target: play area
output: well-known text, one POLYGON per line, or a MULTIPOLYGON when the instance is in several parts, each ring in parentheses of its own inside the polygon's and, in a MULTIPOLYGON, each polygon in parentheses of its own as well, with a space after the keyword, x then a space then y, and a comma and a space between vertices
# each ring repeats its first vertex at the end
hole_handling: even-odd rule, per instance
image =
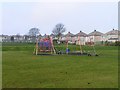
MULTIPOLYGON (((66 40, 64 45, 62 45, 63 48, 62 49, 57 47, 55 46, 57 45, 54 45, 52 37, 48 36, 49 37, 41 38, 37 39, 36 42, 36 43, 33 54, 38 55, 66 55, 64 54, 69 55, 79 55, 94 56, 98 56, 98 54, 96 52, 94 43, 92 43, 88 46, 91 47, 91 53, 89 50, 85 50, 83 49, 81 43, 80 45, 81 41, 80 43, 80 38, 78 38, 79 45, 71 45, 73 46, 69 45, 68 41, 69 42, 70 41, 66 40), (77 47, 80 49, 76 49, 72 47, 77 47)), ((60 44, 59 47, 61 46, 60 44)))

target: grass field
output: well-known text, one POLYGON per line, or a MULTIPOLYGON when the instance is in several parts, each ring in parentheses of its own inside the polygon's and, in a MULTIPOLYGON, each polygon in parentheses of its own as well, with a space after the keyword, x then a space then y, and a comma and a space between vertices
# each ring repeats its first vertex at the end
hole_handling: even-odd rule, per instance
POLYGON ((118 47, 112 46, 97 46, 96 49, 99 55, 98 57, 92 56, 91 57, 85 56, 73 56, 63 55, 57 56, 59 55, 51 56, 37 56, 32 54, 33 50, 33 45, 31 44, 29 45, 4 45, 2 54, 3 58, 2 64, 3 70, 3 80, 2 85, 3 83, 3 88, 118 88, 118 47), (18 50, 16 49, 19 48, 18 50))

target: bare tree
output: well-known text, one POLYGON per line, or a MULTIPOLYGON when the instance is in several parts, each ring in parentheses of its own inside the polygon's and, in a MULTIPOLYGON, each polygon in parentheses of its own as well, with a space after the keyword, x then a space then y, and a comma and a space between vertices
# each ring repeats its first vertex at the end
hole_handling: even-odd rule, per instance
POLYGON ((52 32, 53 32, 53 34, 59 38, 62 34, 63 33, 67 30, 66 29, 62 23, 60 23, 56 25, 52 32))
POLYGON ((36 36, 40 34, 39 31, 41 31, 37 28, 31 28, 29 31, 29 35, 32 36, 36 36))

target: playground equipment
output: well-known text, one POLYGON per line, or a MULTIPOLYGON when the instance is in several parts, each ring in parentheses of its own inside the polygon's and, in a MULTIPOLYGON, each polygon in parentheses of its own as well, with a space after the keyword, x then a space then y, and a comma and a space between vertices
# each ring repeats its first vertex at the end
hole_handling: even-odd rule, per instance
MULTIPOLYGON (((57 50, 57 46, 56 49, 54 46, 52 37, 48 36, 49 37, 41 38, 37 39, 36 42, 35 48, 33 53, 36 55, 61 55, 65 54, 70 55, 83 55, 94 56, 98 56, 95 49, 94 43, 91 42, 91 41, 90 39, 91 44, 93 51, 92 49, 92 53, 90 52, 84 52, 81 44, 80 36, 77 37, 77 39, 79 43, 79 51, 78 49, 73 51, 71 50, 70 50, 68 42, 69 41, 67 37, 66 40, 66 46, 65 44, 66 48, 64 46, 64 50, 59 49, 61 50, 57 50)), ((78 47, 77 44, 76 47, 78 47)))
MULTIPOLYGON (((77 49, 77 50, 74 49, 74 51, 71 51, 69 50, 68 37, 71 37, 68 35, 66 39, 66 54, 68 54, 68 55, 88 55, 88 56, 98 56, 97 52, 96 51, 94 42, 91 41, 91 39, 89 38, 90 39, 90 46, 89 47, 91 47, 91 52, 88 51, 86 52, 83 49, 82 47, 81 37, 80 37, 80 34, 78 35, 78 37, 77 37, 77 41, 79 43, 79 50, 77 49)), ((76 47, 77 47, 77 44, 76 47)), ((95 40, 94 40, 95 41, 95 40)))
POLYGON ((49 36, 45 38, 41 38, 37 40, 36 41, 36 45, 33 53, 37 55, 39 54, 43 55, 50 54, 56 54, 56 52, 54 48, 52 37, 49 37, 49 36))
MULTIPOLYGON (((66 38, 66 54, 71 55, 87 55, 87 53, 83 52, 81 43, 80 36, 77 37, 77 41, 79 42, 79 50, 70 51, 68 41, 69 41, 68 38, 69 37, 71 36, 67 35, 66 38)), ((76 46, 77 48, 77 45, 76 46)))
POLYGON ((87 44, 88 47, 92 49, 89 51, 88 49, 88 56, 98 56, 98 55, 95 48, 95 38, 92 37, 91 39, 89 36, 89 38, 86 44, 87 44))

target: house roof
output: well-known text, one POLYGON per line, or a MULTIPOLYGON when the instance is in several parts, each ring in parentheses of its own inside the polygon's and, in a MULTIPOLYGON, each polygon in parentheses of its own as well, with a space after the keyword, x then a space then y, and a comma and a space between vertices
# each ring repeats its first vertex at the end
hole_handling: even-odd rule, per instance
POLYGON ((94 31, 88 34, 88 36, 100 36, 104 34, 98 31, 94 30, 94 31))
POLYGON ((69 32, 65 35, 63 36, 73 37, 75 35, 69 32))
POLYGON ((105 34, 107 35, 116 35, 120 34, 120 31, 118 30, 113 29, 113 30, 110 31, 105 34))
POLYGON ((87 34, 81 31, 74 36, 83 36, 83 37, 87 36, 87 34))

